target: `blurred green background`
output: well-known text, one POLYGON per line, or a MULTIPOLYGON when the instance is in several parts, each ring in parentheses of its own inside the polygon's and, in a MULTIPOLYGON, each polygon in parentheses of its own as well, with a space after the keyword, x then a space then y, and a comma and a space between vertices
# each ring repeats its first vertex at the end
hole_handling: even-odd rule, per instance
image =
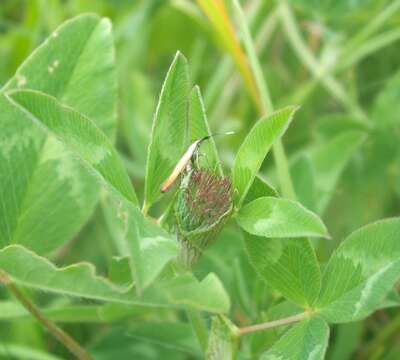
MULTIPOLYGON (((278 1, 249 0, 242 2, 256 42, 264 73, 276 108, 291 104, 302 105, 284 139, 297 194, 302 203, 322 215, 334 240, 327 244, 317 244, 319 258, 323 262, 344 236, 360 226, 381 218, 398 215, 400 208, 400 42, 400 1, 373 0, 333 0, 317 1, 291 0, 297 30, 290 29, 290 20, 280 18, 277 13, 278 1), (344 136, 354 130, 364 131, 366 135, 363 143, 353 148, 346 147, 351 139, 344 136), (319 67, 307 65, 307 57, 311 54, 319 67), (302 41, 295 38, 296 30, 302 41), (309 53, 304 54, 303 44, 309 53)), ((201 87, 212 132, 235 131, 235 136, 218 139, 217 143, 224 166, 230 169, 236 151, 245 135, 259 117, 235 66, 223 43, 195 1, 175 0, 0 0, 0 85, 4 84, 14 73, 23 60, 62 22, 81 13, 92 12, 111 18, 113 24, 119 85, 118 146, 138 193, 142 197, 146 157, 153 115, 163 80, 176 51, 180 50, 188 58, 193 82, 201 87)), ((200 353, 187 325, 183 314, 161 310, 138 309, 134 313, 110 323, 66 324, 66 329, 82 343, 92 348, 98 359, 196 359, 200 353)), ((255 321, 277 299, 255 275, 243 253, 242 239, 234 227, 228 227, 193 271, 200 277, 212 270, 219 275, 230 292, 233 305, 232 318, 238 321, 255 321)), ((375 340, 397 310, 380 311, 364 322, 334 327, 328 359, 365 359, 365 352, 372 349, 377 358, 400 359, 400 350, 394 330, 380 343, 375 340)), ((46 349, 67 359, 69 355, 34 322, 25 316, 17 321, 0 323, 0 357, 6 359, 45 359, 44 355, 34 356, 31 349, 46 349), (14 345, 2 346, 1 342, 14 345), (23 355, 24 348, 30 355, 23 355)), ((73 241, 73 245, 55 258, 58 264, 67 264, 87 259, 95 263, 100 272, 104 272, 113 253, 103 213, 99 208, 90 221, 73 241)), ((270 335, 253 335, 245 345, 245 358, 252 359, 274 340, 275 332, 270 335)), ((272 155, 263 164, 262 175, 277 187, 272 155)), ((37 301, 44 305, 71 301, 37 294, 37 301)), ((226 1, 228 11, 232 9, 230 1, 226 1)))

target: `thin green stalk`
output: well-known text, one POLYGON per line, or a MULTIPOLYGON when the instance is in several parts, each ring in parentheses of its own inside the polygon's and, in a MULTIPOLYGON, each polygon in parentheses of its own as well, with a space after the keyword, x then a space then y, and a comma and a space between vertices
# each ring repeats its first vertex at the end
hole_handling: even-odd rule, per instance
POLYGON ((287 198, 292 200, 296 200, 296 196, 295 192, 291 178, 289 167, 286 155, 284 149, 283 144, 279 138, 273 146, 273 154, 275 162, 277 165, 277 174, 282 192, 282 195, 287 198))
MULTIPOLYGON (((210 117, 211 120, 215 120, 221 118, 229 107, 233 99, 239 88, 240 83, 238 74, 233 74, 233 65, 234 65, 230 56, 226 55, 220 64, 217 71, 216 71, 207 85, 205 93, 205 101, 208 108, 214 108, 210 117), (212 106, 216 100, 215 106, 212 106)), ((255 47, 258 53, 264 48, 271 38, 278 24, 278 12, 276 7, 270 13, 263 22, 256 36, 255 43, 255 47)), ((251 25, 251 18, 256 17, 250 13, 249 22, 251 25)))
POLYGON ((375 52, 399 40, 400 38, 400 30, 399 28, 387 31, 372 38, 367 41, 359 46, 354 48, 352 52, 347 54, 340 62, 337 67, 337 71, 340 71, 350 67, 362 59, 375 52))
POLYGON ((342 52, 343 59, 344 58, 373 34, 391 17, 394 13, 400 9, 400 0, 395 0, 390 4, 382 11, 377 13, 377 16, 374 17, 371 22, 367 24, 364 28, 351 39, 349 41, 342 52))
POLYGON ((307 312, 305 312, 296 315, 281 319, 263 323, 258 324, 245 327, 239 328, 239 336, 264 330, 290 324, 306 319, 309 315, 307 312))
POLYGON ((79 360, 91 360, 92 358, 86 350, 81 347, 76 341, 49 319, 45 317, 43 313, 27 298, 9 278, 7 274, 0 272, 0 283, 3 283, 14 296, 25 308, 35 318, 57 339, 79 360))
POLYGON ((200 312, 192 309, 187 308, 186 311, 188 317, 190 321, 193 331, 194 332, 196 336, 200 346, 204 352, 207 350, 208 340, 208 330, 205 324, 200 312))
MULTIPOLYGON (((261 108, 259 109, 262 115, 273 111, 273 105, 267 83, 264 78, 262 70, 248 26, 245 16, 238 1, 239 0, 234 0, 235 9, 238 15, 241 32, 243 37, 243 41, 245 49, 256 84, 260 100, 261 108)), ((278 177, 283 196, 294 200, 296 197, 289 170, 288 161, 281 141, 279 139, 273 146, 274 159, 276 164, 278 177)))
POLYGON ((250 67, 252 71, 256 84, 261 105, 261 109, 260 109, 262 113, 273 112, 273 107, 272 102, 269 90, 266 82, 264 78, 262 69, 257 56, 253 41, 247 22, 246 18, 240 5, 238 0, 233 0, 234 6, 239 18, 239 24, 242 36, 243 36, 243 43, 248 60, 249 58, 250 67))
POLYGON ((367 127, 368 121, 367 116, 357 103, 348 95, 339 82, 338 82, 329 74, 335 66, 333 65, 320 64, 309 49, 302 38, 290 7, 286 0, 282 0, 280 7, 280 12, 285 31, 292 46, 303 63, 309 70, 327 89, 347 110, 356 117, 354 118, 367 127))
POLYGON ((214 27, 223 44, 231 55, 242 76, 250 95, 255 103, 260 106, 259 102, 260 100, 257 95, 257 91, 254 80, 253 75, 244 55, 241 48, 232 24, 230 21, 227 9, 223 0, 197 0, 198 4, 209 19, 211 23, 214 27))
POLYGON ((229 77, 233 70, 234 66, 231 58, 229 55, 225 55, 219 65, 216 71, 215 71, 210 79, 207 83, 204 93, 204 101, 206 105, 207 109, 211 108, 217 100, 221 94, 221 90, 226 81, 229 77))

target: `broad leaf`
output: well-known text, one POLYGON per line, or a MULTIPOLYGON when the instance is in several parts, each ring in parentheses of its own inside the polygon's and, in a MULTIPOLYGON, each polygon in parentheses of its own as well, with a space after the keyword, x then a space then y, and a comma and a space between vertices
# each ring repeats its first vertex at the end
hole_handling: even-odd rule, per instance
POLYGON ((110 276, 119 283, 129 283, 134 281, 139 291, 143 288, 148 287, 157 277, 168 262, 177 256, 178 248, 177 241, 173 238, 160 227, 145 218, 137 208, 128 205, 121 202, 119 206, 111 206, 111 210, 114 210, 113 216, 115 222, 113 228, 109 231, 116 231, 121 238, 121 249, 118 249, 125 255, 130 254, 132 259, 127 258, 123 258, 118 261, 113 261, 110 271, 110 276), (127 271, 130 267, 132 271, 128 275, 127 271))
POLYGON ((42 253, 47 253, 75 235, 91 214, 97 199, 98 190, 96 184, 58 141, 40 131, 27 119, 25 114, 9 104, 2 94, 13 89, 29 88, 39 90, 54 96, 92 118, 96 123, 109 137, 113 138, 115 127, 115 112, 116 86, 114 70, 114 54, 110 21, 91 15, 82 15, 65 23, 52 34, 21 66, 15 75, 0 92, 0 123, 2 130, 0 134, 0 172, 5 175, 0 177, 0 247, 12 243, 20 243, 42 253))
POLYGON ((132 257, 132 270, 138 292, 152 282, 162 268, 176 254, 176 246, 174 240, 158 226, 145 219, 137 207, 138 202, 128 176, 116 151, 104 135, 89 119, 61 104, 55 99, 47 95, 34 91, 22 90, 13 92, 8 95, 16 106, 24 110, 29 118, 47 131, 56 136, 74 152, 86 166, 91 173, 110 189, 119 201, 120 215, 122 220, 126 244, 125 248, 132 257), (146 263, 144 256, 148 259, 146 263), (143 250, 146 254, 141 254, 143 250))
POLYGON ((112 301, 126 303, 130 303, 134 302, 135 293, 126 289, 117 286, 103 278, 96 275, 93 265, 86 263, 75 264, 64 268, 57 268, 50 262, 44 258, 37 255, 33 252, 19 245, 9 245, 0 251, 0 269, 5 272, 9 278, 17 284, 35 289, 43 290, 66 295, 75 296, 107 301, 112 301))
POLYGON ((309 242, 305 239, 268 239, 244 233, 245 237, 246 247, 250 260, 256 271, 267 284, 280 292, 283 296, 297 304, 304 307, 311 307, 314 302, 317 298, 320 290, 320 269, 314 251, 309 242))
POLYGON ((217 316, 213 318, 209 338, 206 354, 206 360, 231 360, 235 359, 238 347, 238 329, 230 320, 223 316, 217 316))
POLYGON ((174 349, 173 353, 176 355, 179 352, 192 355, 196 358, 201 358, 201 350, 192 334, 190 325, 187 323, 175 321, 146 321, 145 323, 137 324, 123 329, 123 333, 120 335, 127 337, 131 344, 138 338, 142 342, 158 343, 162 347, 174 349))
POLYGON ((166 298, 173 304, 190 306, 194 308, 216 313, 225 313, 229 311, 230 305, 230 301, 229 296, 226 292, 221 282, 215 274, 209 273, 204 279, 199 282, 193 275, 187 274, 166 282, 162 284, 161 288, 165 293, 166 298))
POLYGON ((153 122, 152 136, 148 151, 145 187, 145 197, 144 208, 147 209, 161 196, 160 190, 162 184, 168 177, 188 146, 187 135, 187 115, 188 107, 189 83, 188 69, 187 62, 184 56, 178 52, 168 72, 162 88, 155 116, 153 122))
POLYGON ((338 323, 358 320, 367 316, 375 310, 400 278, 400 219, 395 218, 377 222, 366 226, 352 233, 339 247, 333 254, 328 263, 323 274, 321 294, 316 306, 322 315, 330 322, 338 323))
POLYGON ((317 317, 305 320, 295 325, 284 334, 274 346, 261 357, 261 360, 284 360, 288 359, 295 360, 301 360, 305 359, 320 360, 324 359, 325 353, 327 348, 329 336, 329 327, 323 319, 317 317))
POLYGON ((139 291, 148 286, 155 280, 166 264, 177 256, 177 243, 175 239, 159 226, 144 216, 137 207, 133 206, 128 202, 109 197, 108 201, 103 203, 104 211, 109 231, 114 241, 119 254, 125 256, 130 255, 131 259, 127 258, 123 261, 118 262, 114 261, 112 265, 113 277, 126 278, 126 266, 131 267, 130 281, 134 281, 139 291))
POLYGON ((232 174, 232 178, 233 186, 236 192, 236 203, 238 207, 242 204, 267 154, 274 142, 283 135, 290 123, 296 109, 295 107, 287 107, 272 114, 258 121, 251 130, 240 147, 236 156, 232 174))
POLYGON ((46 291, 58 294, 118 303, 148 306, 189 306, 199 310, 220 313, 229 311, 229 298, 222 284, 215 274, 211 273, 200 282, 192 275, 184 275, 155 283, 153 287, 138 297, 131 287, 119 286, 102 277, 96 275, 93 265, 86 263, 75 264, 62 268, 58 268, 46 259, 19 245, 10 245, 0 251, 0 270, 5 272, 10 279, 18 285, 38 290, 46 291))
POLYGON ((281 198, 269 197, 263 197, 255 200, 241 208, 237 216, 237 222, 244 230, 252 234, 272 238, 301 237, 327 237, 329 236, 326 228, 320 218, 297 202, 281 198))
POLYGON ((138 205, 137 198, 125 169, 116 151, 113 146, 104 134, 96 126, 90 119, 82 115, 78 112, 58 102, 55 98, 40 92, 31 90, 14 90, 6 95, 17 108, 25 112, 26 116, 33 122, 51 134, 55 136, 77 154, 83 163, 101 179, 104 179, 106 184, 112 191, 133 204, 138 205))
POLYGON ((268 197, 266 196, 274 197, 278 197, 278 194, 275 188, 264 179, 260 176, 256 176, 254 179, 253 183, 250 188, 243 203, 243 205, 245 205, 261 197, 268 197))
POLYGON ((167 263, 177 255, 177 244, 175 240, 159 226, 153 223, 148 219, 143 216, 139 209, 127 203, 122 205, 122 220, 126 229, 125 240, 127 252, 131 257, 131 262, 132 274, 138 291, 150 285, 156 278, 167 263))

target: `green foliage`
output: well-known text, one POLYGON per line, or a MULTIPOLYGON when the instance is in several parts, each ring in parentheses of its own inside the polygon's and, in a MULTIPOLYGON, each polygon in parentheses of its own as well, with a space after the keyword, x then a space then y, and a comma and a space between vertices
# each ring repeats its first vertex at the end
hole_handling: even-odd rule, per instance
POLYGON ((400 1, 246 1, 230 3, 222 1, 151 1, 131 2, 80 0, 24 2, 5 0, 0 5, 0 347, 0 358, 71 359, 69 342, 59 335, 62 328, 96 359, 227 359, 349 359, 353 358, 398 359, 399 347, 394 343, 400 326, 398 282, 400 278, 400 166, 398 111, 400 105, 398 55, 398 13, 400 1), (208 135, 231 133, 235 136, 212 136, 200 144, 176 178, 173 190, 161 194, 161 187, 191 144, 208 135))
POLYGON ((124 289, 115 286, 104 279, 96 276, 93 266, 87 263, 77 264, 61 269, 58 269, 46 259, 41 257, 19 245, 11 245, 2 249, 0 255, 0 259, 1 269, 7 273, 11 280, 18 284, 33 288, 67 295, 76 296, 108 301, 127 302, 133 301, 133 293, 124 294, 124 289), (29 273, 25 269, 35 269, 29 273))
POLYGON ((20 243, 41 253, 47 253, 61 245, 75 235, 92 213, 97 200, 97 187, 86 173, 60 143, 56 142, 54 138, 47 136, 33 126, 24 113, 9 104, 3 95, 14 89, 27 88, 42 91, 55 97, 93 119, 96 123, 111 139, 115 135, 115 116, 116 86, 114 66, 114 53, 109 20, 89 15, 84 15, 67 22, 59 28, 20 66, 15 75, 0 91, 1 114, 0 157, 1 181, 0 192, 0 244, 20 243))
MULTIPOLYGON (((334 193, 338 180, 344 169, 356 151, 364 141, 366 136, 363 132, 356 130, 350 130, 342 129, 338 135, 325 139, 323 143, 315 147, 310 154, 299 156, 292 166, 292 172, 297 188, 302 203, 308 206, 313 210, 320 214, 324 212, 334 193)), ((332 119, 339 123, 341 119, 332 119)))
POLYGON ((18 90, 11 92, 7 92, 6 97, 10 99, 20 109, 25 112, 29 119, 33 122, 38 122, 48 131, 70 147, 87 165, 91 171, 92 170, 102 178, 104 178, 106 184, 121 197, 134 204, 139 205, 137 199, 126 172, 115 150, 104 134, 87 118, 83 117, 80 113, 64 106, 55 99, 43 93, 29 90, 18 90))
POLYGON ((161 186, 175 166, 188 144, 187 135, 187 118, 188 106, 187 99, 189 92, 189 82, 187 61, 182 54, 177 53, 173 62, 168 72, 164 83, 161 92, 155 116, 153 121, 152 136, 148 151, 146 174, 145 199, 145 208, 149 208, 160 196, 160 192, 161 186))
POLYGON ((222 316, 213 318, 210 333, 206 357, 207 360, 228 360, 236 357, 238 342, 238 338, 237 329, 235 325, 231 323, 228 319, 222 316))
POLYGON ((400 229, 400 219, 390 219, 371 224, 352 233, 339 247, 332 255, 324 271, 321 292, 317 305, 321 313, 329 322, 343 322, 359 320, 373 312, 400 277, 400 248, 398 240, 400 229))
POLYGON ((237 152, 232 173, 232 180, 235 191, 236 204, 239 208, 244 200, 261 166, 263 161, 274 142, 281 137, 289 125, 297 108, 289 107, 288 108, 278 111, 258 121, 247 136, 237 152))
POLYGON ((270 286, 277 290, 288 299, 302 306, 310 307, 318 296, 320 290, 321 278, 319 266, 314 251, 309 242, 305 239, 267 239, 249 234, 245 234, 246 246, 251 261, 257 272, 266 282, 270 286))
POLYGON ((333 19, 337 20, 344 16, 348 16, 353 12, 362 10, 362 6, 366 6, 372 1, 368 0, 356 0, 352 1, 340 0, 321 0, 317 1, 313 0, 289 0, 295 6, 297 6, 303 10, 311 13, 315 16, 324 19, 333 19))
POLYGON ((260 197, 240 209, 237 218, 238 223, 243 229, 252 234, 272 238, 303 237, 327 237, 328 235, 326 227, 317 215, 306 209, 299 203, 289 200, 270 197, 260 197))
POLYGON ((329 328, 325 321, 317 317, 307 320, 305 320, 296 325, 285 333, 273 347, 260 358, 263 360, 286 359, 324 359, 325 353, 327 348, 329 335, 329 328))

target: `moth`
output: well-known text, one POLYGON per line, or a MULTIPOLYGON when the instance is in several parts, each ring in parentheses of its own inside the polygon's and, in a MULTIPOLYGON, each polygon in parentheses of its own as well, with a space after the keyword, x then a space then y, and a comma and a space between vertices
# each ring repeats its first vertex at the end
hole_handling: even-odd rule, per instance
POLYGON ((173 170, 169 176, 161 186, 161 192, 164 193, 168 191, 173 185, 178 177, 187 169, 197 152, 200 146, 204 141, 209 139, 214 136, 221 135, 230 135, 234 132, 229 132, 224 134, 214 134, 205 136, 195 141, 191 144, 183 155, 178 162, 173 170))

